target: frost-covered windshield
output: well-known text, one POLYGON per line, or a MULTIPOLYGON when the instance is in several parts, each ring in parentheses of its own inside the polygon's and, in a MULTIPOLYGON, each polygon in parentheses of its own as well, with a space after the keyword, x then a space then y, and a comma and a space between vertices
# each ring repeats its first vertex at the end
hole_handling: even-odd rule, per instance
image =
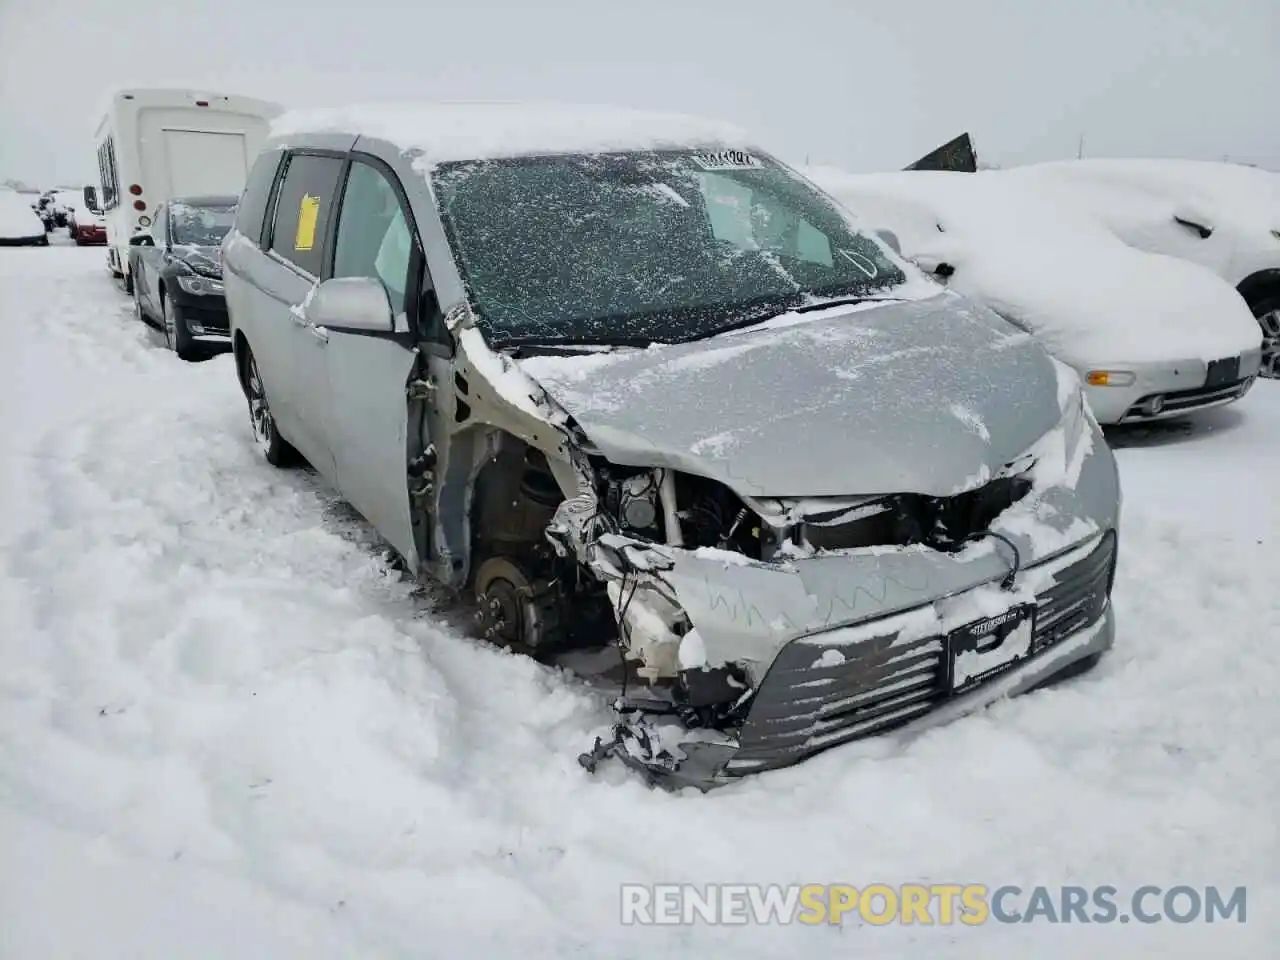
POLYGON ((906 279, 901 269, 868 237, 856 231, 828 199, 767 156, 732 150, 709 153, 691 150, 499 159, 442 164, 432 173, 445 226, 483 329, 492 342, 671 342, 696 338, 822 297, 882 295, 906 279))
POLYGON ((168 209, 174 245, 219 246, 235 220, 236 205, 196 206, 180 202, 173 202, 168 209))

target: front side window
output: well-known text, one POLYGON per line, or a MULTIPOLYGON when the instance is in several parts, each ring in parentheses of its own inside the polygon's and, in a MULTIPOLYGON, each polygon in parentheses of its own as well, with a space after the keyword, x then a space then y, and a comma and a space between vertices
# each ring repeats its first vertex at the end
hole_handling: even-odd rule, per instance
POLYGON ((337 277, 376 277, 383 282, 397 311, 405 309, 405 295, 408 285, 412 246, 412 236, 408 221, 395 189, 383 173, 368 163, 355 161, 350 168, 337 227, 332 276, 337 277))
POLYGON ((176 246, 219 246, 235 221, 236 208, 234 204, 208 205, 193 205, 177 201, 169 204, 166 213, 169 220, 172 244, 176 246))
POLYGON ((887 296, 907 279, 903 269, 824 195, 767 156, 735 151, 680 150, 502 159, 441 164, 432 174, 441 214, 457 262, 486 335, 494 342, 673 342, 698 338, 794 307, 832 297, 887 296))
POLYGON ((324 241, 343 161, 336 157, 294 153, 290 158, 278 192, 270 249, 315 278, 321 275, 324 241))

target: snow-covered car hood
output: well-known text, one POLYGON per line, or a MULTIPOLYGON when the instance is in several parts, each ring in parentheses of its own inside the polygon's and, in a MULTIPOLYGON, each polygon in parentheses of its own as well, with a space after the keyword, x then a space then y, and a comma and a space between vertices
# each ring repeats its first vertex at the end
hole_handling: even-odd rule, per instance
POLYGON ((905 254, 925 263, 944 261, 956 268, 947 285, 959 293, 982 302, 1033 331, 1055 355, 1078 366, 1220 358, 1260 347, 1261 331, 1235 289, 1198 264, 1128 246, 1090 215, 1025 179, 1008 177, 1006 171, 971 173, 919 172, 858 175, 820 168, 809 175, 851 209, 866 225, 895 231, 905 254))
POLYGON ((219 257, 219 247, 198 245, 175 245, 172 249, 172 254, 200 275, 221 279, 222 273, 219 257))
POLYGON ((31 207, 28 201, 15 194, 0 194, 0 238, 18 239, 43 236, 46 232, 42 220, 31 207))
POLYGON ((624 465, 667 466, 720 481, 743 495, 810 497, 910 492, 945 496, 976 486, 1018 457, 1062 419, 1055 363, 1032 338, 1015 330, 988 310, 948 292, 925 300, 835 308, 815 314, 786 314, 762 327, 695 342, 597 354, 526 358, 519 365, 567 411, 608 460, 624 465))

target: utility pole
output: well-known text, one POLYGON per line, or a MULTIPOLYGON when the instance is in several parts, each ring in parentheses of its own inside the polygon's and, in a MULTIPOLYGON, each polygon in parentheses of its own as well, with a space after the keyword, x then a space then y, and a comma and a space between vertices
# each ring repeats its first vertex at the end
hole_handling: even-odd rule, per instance
POLYGON ((1078 151, 1077 158, 1082 160, 1084 151, 1084 134, 1083 132, 1079 135, 1078 146, 1078 151))

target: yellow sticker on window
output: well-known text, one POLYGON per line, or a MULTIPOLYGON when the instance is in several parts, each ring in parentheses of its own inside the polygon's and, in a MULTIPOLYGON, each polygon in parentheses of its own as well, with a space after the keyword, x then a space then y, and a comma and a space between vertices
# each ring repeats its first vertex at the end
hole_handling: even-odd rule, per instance
POLYGON ((320 205, 320 197, 304 194, 301 199, 295 241, 295 251, 309 251, 313 249, 320 205))

